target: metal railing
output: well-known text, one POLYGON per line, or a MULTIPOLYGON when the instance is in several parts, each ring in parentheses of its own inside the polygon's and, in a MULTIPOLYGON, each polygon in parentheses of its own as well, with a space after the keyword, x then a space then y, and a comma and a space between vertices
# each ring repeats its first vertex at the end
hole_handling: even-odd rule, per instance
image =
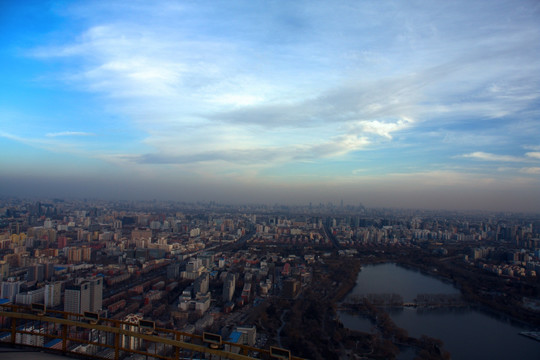
POLYGON ((208 342, 208 338, 212 339, 216 337, 198 335, 165 328, 149 327, 149 321, 136 323, 97 317, 93 313, 80 314, 53 310, 37 307, 14 305, 0 305, 0 343, 32 347, 68 355, 83 356, 87 358, 119 360, 136 358, 140 354, 145 359, 236 359, 240 360, 255 359, 286 359, 301 360, 301 358, 287 355, 287 351, 275 348, 263 349, 221 340, 208 342))

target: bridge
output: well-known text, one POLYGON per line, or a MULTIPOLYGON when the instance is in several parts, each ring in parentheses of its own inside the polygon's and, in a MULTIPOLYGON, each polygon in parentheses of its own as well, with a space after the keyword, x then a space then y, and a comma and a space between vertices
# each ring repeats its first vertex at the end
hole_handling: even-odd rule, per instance
POLYGON ((16 347, 22 346, 73 357, 111 360, 134 359, 179 359, 231 359, 235 360, 262 359, 282 359, 303 360, 298 357, 292 356, 288 350, 275 347, 268 349, 262 349, 223 340, 220 335, 205 333, 199 335, 168 329, 155 327, 154 321, 142 320, 136 323, 104 318, 95 313, 78 314, 47 309, 38 303, 31 306, 11 305, 0 305, 0 345, 16 347))
POLYGON ((361 305, 366 301, 370 304, 377 306, 400 307, 464 307, 469 305, 462 299, 461 294, 458 293, 454 294, 418 294, 414 300, 406 303, 401 296, 397 294, 366 294, 353 296, 345 302, 340 305, 339 310, 353 310, 361 305))

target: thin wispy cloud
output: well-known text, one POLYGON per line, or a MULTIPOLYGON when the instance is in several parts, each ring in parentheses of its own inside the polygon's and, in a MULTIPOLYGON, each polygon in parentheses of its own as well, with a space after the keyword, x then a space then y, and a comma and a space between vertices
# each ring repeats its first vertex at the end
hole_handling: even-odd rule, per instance
POLYGON ((133 156, 125 155, 118 156, 119 159, 137 163, 150 164, 177 164, 200 163, 217 162, 222 161, 230 163, 251 164, 274 164, 277 162, 282 162, 311 160, 323 158, 331 158, 345 154, 351 151, 360 150, 364 148, 370 143, 366 137, 348 136, 338 136, 325 143, 310 145, 301 145, 278 148, 262 148, 240 149, 233 149, 222 151, 194 153, 178 155, 164 154, 146 154, 133 156))
POLYGON ((527 174, 540 174, 540 167, 526 167, 528 168, 524 168, 520 169, 520 172, 527 174))
POLYGON ((493 161, 514 162, 519 162, 526 161, 526 159, 517 156, 492 154, 480 151, 478 151, 471 153, 462 155, 462 157, 480 160, 489 161, 493 161))
POLYGON ((540 159, 540 152, 527 152, 525 155, 532 158, 539 159, 540 159))
POLYGON ((81 136, 95 136, 95 134, 86 132, 68 131, 61 131, 63 132, 47 133, 46 136, 49 137, 60 137, 81 136))

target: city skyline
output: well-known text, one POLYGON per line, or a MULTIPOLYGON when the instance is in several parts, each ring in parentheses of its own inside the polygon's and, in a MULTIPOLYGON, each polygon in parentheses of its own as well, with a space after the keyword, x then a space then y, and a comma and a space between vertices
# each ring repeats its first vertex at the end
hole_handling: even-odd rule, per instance
POLYGON ((362 204, 371 207, 540 211, 540 46, 539 5, 533 1, 514 2, 501 0, 474 2, 338 2, 274 2, 255 5, 243 1, 198 3, 184 2, 32 2, 1 4, 0 37, 2 80, 0 87, 0 196, 16 196, 132 199, 211 200, 236 203, 313 203, 344 200, 346 204, 362 204))

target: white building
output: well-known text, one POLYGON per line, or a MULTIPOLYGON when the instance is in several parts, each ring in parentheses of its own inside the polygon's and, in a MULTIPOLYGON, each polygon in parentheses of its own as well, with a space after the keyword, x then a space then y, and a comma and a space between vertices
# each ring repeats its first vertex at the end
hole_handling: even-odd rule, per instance
POLYGON ((29 305, 33 303, 43 303, 45 290, 44 288, 40 288, 40 289, 28 291, 23 293, 20 293, 16 295, 16 303, 18 304, 29 305))
POLYGON ((21 330, 30 332, 37 333, 36 335, 32 334, 22 333, 16 333, 16 344, 22 344, 32 346, 43 347, 44 343, 44 336, 38 334, 44 334, 45 331, 43 327, 39 328, 35 328, 34 326, 29 326, 21 330))
POLYGON ((181 273, 181 277, 185 279, 195 280, 196 279, 206 270, 204 266, 202 265, 202 261, 199 259, 191 259, 186 266, 186 271, 182 271, 181 273))
POLYGON ((255 326, 250 327, 242 326, 237 326, 234 330, 238 332, 243 334, 242 335, 240 339, 240 343, 245 345, 254 346, 256 341, 256 336, 257 332, 255 326))
POLYGON ((16 296, 20 291, 20 287, 25 282, 21 281, 14 281, 13 280, 9 281, 1 282, 0 294, 0 298, 3 298, 8 299, 12 302, 15 302, 16 296))
POLYGON ((211 297, 210 293, 204 294, 204 295, 199 293, 194 299, 189 296, 189 297, 184 293, 179 299, 179 303, 178 308, 182 311, 195 311, 202 315, 210 308, 211 302, 211 297))
POLYGON ((102 296, 103 280, 101 277, 91 278, 92 279, 82 281, 80 284, 66 288, 64 300, 64 311, 69 312, 77 313, 81 314, 86 311, 93 312, 99 312, 102 307, 102 296))
POLYGON ((55 282, 50 284, 46 284, 44 290, 45 288, 44 301, 45 305, 49 308, 55 307, 61 304, 61 289, 62 283, 60 282, 55 282))
POLYGON ((195 228, 190 230, 190 237, 196 237, 200 235, 200 230, 199 228, 195 228))

